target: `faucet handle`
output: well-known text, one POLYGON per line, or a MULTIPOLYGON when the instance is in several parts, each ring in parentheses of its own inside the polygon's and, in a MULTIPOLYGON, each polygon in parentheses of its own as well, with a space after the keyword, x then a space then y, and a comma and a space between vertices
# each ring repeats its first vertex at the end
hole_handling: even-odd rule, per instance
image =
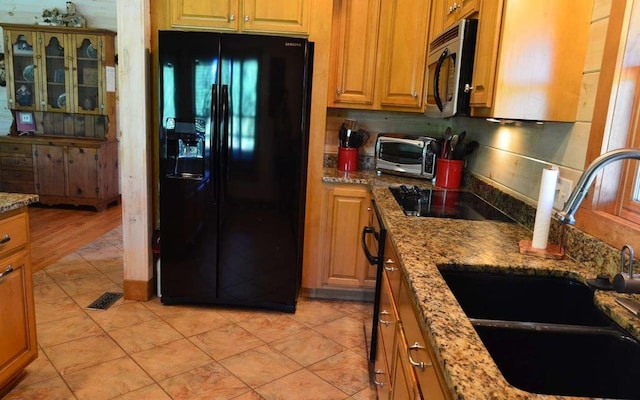
POLYGON ((630 245, 623 245, 621 252, 621 272, 614 277, 613 285, 615 290, 622 293, 640 293, 640 279, 634 279, 633 274, 634 251, 630 245), (629 272, 628 274, 624 272, 626 250, 629 254, 629 272))
POLYGON ((633 270, 634 254, 634 250, 632 246, 628 245, 624 245, 621 249, 621 273, 624 273, 625 259, 626 250, 628 251, 629 255, 629 268, 628 273, 630 278, 633 278, 633 270))

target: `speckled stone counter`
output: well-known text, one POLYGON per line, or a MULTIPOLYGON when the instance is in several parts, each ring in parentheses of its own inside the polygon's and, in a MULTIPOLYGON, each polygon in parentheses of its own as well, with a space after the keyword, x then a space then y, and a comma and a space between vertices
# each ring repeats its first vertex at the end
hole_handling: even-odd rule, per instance
MULTIPOLYGON (((596 273, 589 264, 580 264, 567 257, 561 260, 546 259, 519 253, 519 241, 525 239, 531 240, 532 233, 521 225, 514 223, 411 217, 404 214, 388 189, 389 185, 401 183, 426 187, 431 186, 431 181, 397 177, 387 175, 377 176, 373 171, 342 172, 326 167, 323 182, 363 184, 369 185, 396 250, 407 279, 413 291, 415 301, 422 314, 422 323, 434 346, 434 351, 447 382, 452 398, 459 399, 526 399, 571 398, 537 395, 520 390, 510 385, 503 377, 440 274, 437 266, 450 265, 460 268, 507 271, 511 273, 561 276, 575 278, 582 281, 594 277, 596 273)), ((632 315, 615 302, 615 297, 622 296, 640 299, 640 295, 626 295, 596 290, 595 303, 618 323, 640 340, 640 320, 632 315)))
POLYGON ((14 210, 27 205, 38 202, 39 197, 35 194, 26 194, 14 193, 0 192, 0 214, 9 211, 14 210))

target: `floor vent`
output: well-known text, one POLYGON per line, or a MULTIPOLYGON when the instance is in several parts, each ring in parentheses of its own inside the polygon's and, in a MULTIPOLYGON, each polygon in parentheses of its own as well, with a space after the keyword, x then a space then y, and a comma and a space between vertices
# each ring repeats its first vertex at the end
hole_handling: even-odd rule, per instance
POLYGON ((120 298, 123 296, 123 293, 113 292, 106 292, 98 298, 87 307, 89 309, 93 309, 106 310, 112 305, 120 298))

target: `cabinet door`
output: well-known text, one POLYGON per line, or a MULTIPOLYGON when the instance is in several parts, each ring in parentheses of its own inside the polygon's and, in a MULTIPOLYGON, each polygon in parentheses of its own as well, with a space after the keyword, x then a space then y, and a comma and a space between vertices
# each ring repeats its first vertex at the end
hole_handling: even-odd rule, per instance
POLYGON ((5 66, 6 72, 8 108, 20 110, 39 110, 42 99, 42 94, 39 83, 40 81, 41 57, 37 43, 38 36, 35 32, 15 30, 4 30, 6 59, 5 66))
POLYGON ((386 357, 382 348, 382 340, 380 331, 378 331, 376 358, 374 362, 374 375, 373 379, 376 386, 377 398, 379 400, 389 400, 392 391, 390 374, 392 366, 386 357))
POLYGON ((80 112, 84 114, 103 114, 105 109, 105 81, 103 61, 105 61, 104 40, 101 36, 94 35, 77 34, 70 37, 70 41, 75 55, 73 69, 73 82, 75 82, 74 89, 71 97, 66 99, 72 112, 80 112))
POLYGON ((73 97, 73 65, 72 61, 74 52, 71 46, 68 42, 68 38, 67 34, 43 32, 40 35, 41 54, 45 55, 42 65, 42 86, 44 103, 42 105, 42 111, 48 111, 69 112, 73 111, 68 100, 73 97))
POLYGON ((199 0, 171 0, 171 22, 173 27, 199 27, 215 29, 238 31, 239 10, 238 0, 209 0, 205 1, 199 0))
POLYGON ((387 0, 382 3, 380 35, 381 71, 379 75, 380 91, 380 105, 385 106, 393 106, 409 108, 420 110, 423 104, 428 29, 430 2, 409 0, 387 0))
POLYGON ((330 89, 330 105, 343 104, 356 104, 372 106, 374 101, 374 96, 380 10, 380 0, 336 0, 334 8, 332 42, 330 89))
MULTIPOLYGON (((28 259, 26 253, 20 252, 9 258, 4 258, 0 264, 0 304, 2 304, 2 311, 0 315, 0 363, 0 382, 6 382, 10 380, 30 362, 37 357, 37 352, 35 328, 35 321, 30 267, 26 264, 28 259)), ((22 230, 26 232, 26 227, 22 230)))
POLYGON ((39 195, 61 196, 65 196, 67 192, 66 176, 65 169, 65 156, 64 147, 60 146, 36 145, 34 150, 36 173, 36 184, 37 190, 39 195))
POLYGON ((370 265, 363 252, 360 244, 362 230, 368 223, 370 211, 370 197, 368 188, 349 185, 335 186, 328 190, 327 227, 328 239, 326 243, 323 283, 328 285, 357 288, 375 286, 375 281, 368 281, 366 278, 370 265))
POLYGON ((444 27, 450 27, 458 21, 469 16, 475 12, 477 12, 479 8, 479 0, 446 0, 445 12, 445 16, 444 27))
POLYGON ((67 149, 68 176, 69 196, 73 197, 92 198, 97 198, 98 192, 97 149, 92 148, 69 146, 67 149))
POLYGON ((294 33, 308 33, 309 7, 309 0, 243 0, 242 30, 248 32, 252 31, 294 33))
POLYGON ((406 374, 411 373, 417 380, 418 385, 424 399, 444 400, 446 397, 440 383, 439 371, 436 371, 437 367, 434 362, 434 357, 432 354, 431 345, 427 340, 420 327, 414 306, 414 301, 409 289, 406 281, 402 278, 401 282, 400 291, 398 302, 398 312, 400 317, 402 329, 402 338, 397 339, 401 342, 402 351, 405 357, 404 361, 397 363, 402 363, 407 371, 406 374))

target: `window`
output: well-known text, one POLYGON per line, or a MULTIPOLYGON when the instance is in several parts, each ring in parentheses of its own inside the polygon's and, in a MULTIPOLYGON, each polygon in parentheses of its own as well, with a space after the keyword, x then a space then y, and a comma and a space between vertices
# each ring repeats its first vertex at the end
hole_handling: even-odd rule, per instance
MULTIPOLYGON (((622 147, 640 147, 640 0, 612 0, 603 58, 587 155, 587 163, 604 152, 622 147)), ((628 160, 621 163, 610 164, 596 182, 589 195, 584 201, 576 219, 576 226, 619 249, 626 244, 640 243, 640 161, 628 160)))

